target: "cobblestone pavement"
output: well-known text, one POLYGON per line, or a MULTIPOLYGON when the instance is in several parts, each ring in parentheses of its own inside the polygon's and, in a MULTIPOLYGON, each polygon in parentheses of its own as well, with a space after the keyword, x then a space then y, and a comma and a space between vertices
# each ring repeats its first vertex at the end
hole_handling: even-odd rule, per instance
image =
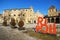
POLYGON ((35 38, 28 36, 28 35, 23 33, 17 29, 13 29, 7 26, 6 27, 2 26, 0 26, 0 40, 42 40, 40 39, 35 38))

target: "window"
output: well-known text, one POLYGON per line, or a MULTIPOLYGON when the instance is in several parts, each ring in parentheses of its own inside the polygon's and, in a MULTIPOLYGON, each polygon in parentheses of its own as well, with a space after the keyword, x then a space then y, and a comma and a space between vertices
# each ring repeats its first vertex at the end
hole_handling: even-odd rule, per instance
POLYGON ((16 16, 15 13, 14 16, 16 16))
POLYGON ((31 23, 31 21, 28 21, 28 23, 31 23))
POLYGON ((10 14, 9 16, 11 16, 10 14))
POLYGON ((24 13, 23 16, 25 16, 24 13))
POLYGON ((21 14, 17 15, 20 16, 20 15, 21 14))
POLYGON ((36 23, 35 19, 34 22, 35 23, 36 23))

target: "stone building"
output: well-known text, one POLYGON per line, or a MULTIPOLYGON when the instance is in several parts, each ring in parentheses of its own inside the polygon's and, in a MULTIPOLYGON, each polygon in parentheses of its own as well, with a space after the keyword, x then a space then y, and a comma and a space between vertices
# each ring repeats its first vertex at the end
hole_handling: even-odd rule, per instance
POLYGON ((55 7, 56 6, 51 6, 48 10, 48 16, 57 16, 58 15, 57 10, 55 7))
POLYGON ((26 8, 14 9, 8 9, 3 11, 3 17, 5 17, 7 19, 8 23, 11 21, 11 18, 14 18, 17 24, 21 19, 25 24, 30 23, 36 23, 37 19, 39 16, 43 17, 44 17, 44 15, 37 12, 36 14, 31 6, 30 8, 26 8), (41 16, 41 15, 42 15, 43 16, 41 16))
POLYGON ((48 23, 55 23, 53 22, 57 23, 60 23, 60 11, 58 9, 58 12, 55 6, 51 6, 48 10, 48 15, 43 18, 46 18, 48 21, 48 23))
POLYGON ((44 15, 43 14, 38 11, 40 10, 37 10, 35 14, 34 12, 34 16, 33 21, 34 23, 38 23, 37 22, 38 17, 42 17, 43 19, 44 15))

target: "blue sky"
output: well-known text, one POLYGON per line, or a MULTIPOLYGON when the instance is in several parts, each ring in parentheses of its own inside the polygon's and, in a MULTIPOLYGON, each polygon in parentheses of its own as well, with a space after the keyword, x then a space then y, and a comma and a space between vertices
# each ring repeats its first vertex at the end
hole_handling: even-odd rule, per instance
POLYGON ((53 5, 58 9, 56 10, 60 10, 60 6, 59 3, 60 5, 60 0, 0 0, 0 15, 2 13, 4 9, 8 9, 19 8, 29 8, 31 5, 33 7, 35 12, 38 10, 40 10, 40 12, 46 15, 47 15, 48 11, 48 8, 52 5, 53 5))

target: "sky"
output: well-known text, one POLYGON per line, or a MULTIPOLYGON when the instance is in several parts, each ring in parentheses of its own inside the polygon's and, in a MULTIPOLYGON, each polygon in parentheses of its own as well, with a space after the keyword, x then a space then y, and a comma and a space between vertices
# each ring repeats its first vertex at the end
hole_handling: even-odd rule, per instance
POLYGON ((47 15, 48 13, 48 8, 52 5, 54 5, 58 11, 59 9, 60 11, 60 7, 59 3, 60 5, 60 0, 0 0, 0 14, 4 13, 3 12, 3 10, 7 9, 20 8, 29 8, 31 5, 33 8, 35 13, 38 9, 42 14, 47 15))

